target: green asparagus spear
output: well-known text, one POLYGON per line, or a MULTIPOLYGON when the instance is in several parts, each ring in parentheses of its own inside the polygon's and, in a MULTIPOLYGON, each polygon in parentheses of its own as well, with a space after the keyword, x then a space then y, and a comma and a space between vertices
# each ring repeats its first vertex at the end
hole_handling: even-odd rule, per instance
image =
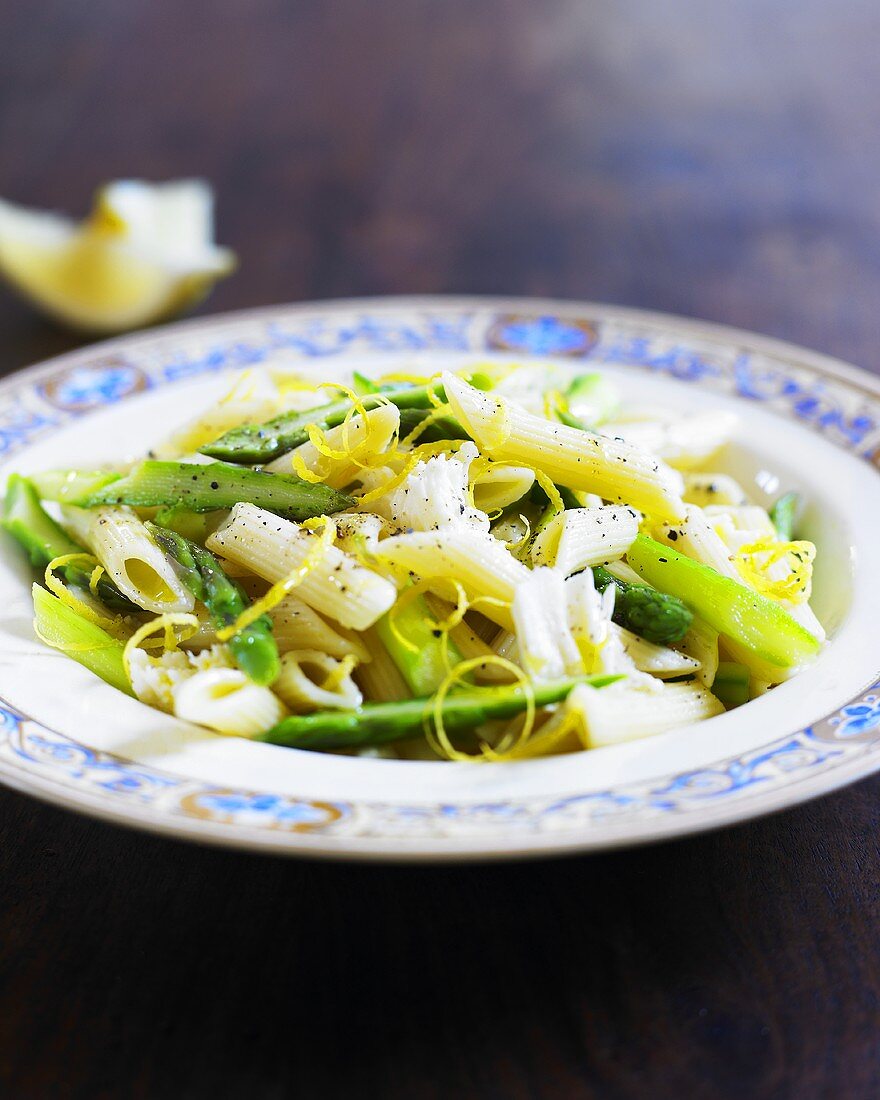
POLYGON ((749 699, 749 692, 750 674, 748 668, 738 663, 722 661, 718 665, 711 692, 729 709, 746 703, 749 699))
POLYGON ((133 694, 123 662, 123 644, 96 625, 83 618, 46 589, 34 584, 32 588, 35 612, 34 624, 40 638, 48 644, 62 651, 111 685, 128 694, 133 694))
POLYGON ((568 407, 574 412, 569 414, 578 422, 573 426, 585 427, 598 424, 612 417, 619 407, 619 399, 614 386, 599 372, 591 372, 576 376, 565 390, 565 396, 568 407))
POLYGON ((381 387, 371 379, 359 372, 354 370, 352 390, 359 396, 371 395, 381 392, 381 387))
MULTIPOLYGON (((450 415, 443 415, 433 420, 418 436, 417 443, 426 443, 449 439, 454 440, 467 440, 471 438, 458 421, 450 415)), ((400 419, 399 438, 404 441, 425 419, 431 415, 431 410, 413 409, 401 409, 400 419)))
POLYGON ((667 645, 680 641, 689 628, 693 618, 691 611, 678 598, 645 586, 629 584, 616 578, 600 565, 592 569, 597 590, 602 591, 610 584, 615 584, 616 590, 613 621, 652 642, 661 645, 667 645))
MULTIPOLYGON (((180 578, 195 598, 206 606, 214 626, 218 629, 231 626, 251 603, 242 588, 224 574, 216 558, 207 550, 176 532, 148 522, 147 526, 158 545, 178 563, 180 578)), ((228 646, 238 666, 255 684, 268 685, 277 677, 280 667, 278 652, 272 633, 272 622, 268 615, 263 615, 230 638, 228 646)))
POLYGON ((207 539, 218 527, 226 515, 225 511, 197 513, 179 505, 173 505, 159 509, 153 518, 156 525, 173 531, 192 541, 203 545, 207 539))
POLYGON ((572 427, 591 434, 597 434, 588 427, 584 421, 564 409, 558 408, 554 409, 557 419, 566 426, 572 427))
POLYGON ((786 493, 775 502, 770 511, 770 518, 776 530, 779 539, 784 542, 788 542, 792 540, 795 518, 800 502, 799 493, 791 491, 786 493))
POLYGON ((434 692, 446 676, 449 667, 457 665, 463 657, 451 639, 447 639, 445 660, 441 634, 436 628, 436 622, 424 597, 420 596, 403 605, 393 617, 391 612, 386 613, 375 625, 381 640, 410 690, 415 696, 427 696, 434 692))
POLYGON ((288 519, 300 520, 341 511, 353 504, 353 499, 322 484, 311 484, 292 474, 280 474, 244 468, 220 462, 204 464, 149 460, 140 463, 129 475, 89 495, 80 503, 85 507, 120 504, 146 507, 178 504, 193 512, 204 512, 233 507, 237 502, 249 502, 288 519))
POLYGON ((86 496, 119 479, 122 475, 118 473, 98 470, 56 469, 32 474, 30 479, 40 499, 76 505, 86 496))
POLYGON ((644 535, 639 535, 627 551, 627 561, 631 567, 657 589, 676 596, 712 627, 751 654, 777 669, 789 669, 814 656, 820 648, 820 642, 793 618, 783 607, 732 579, 644 535))
MULTIPOLYGON (((536 480, 529 492, 528 498, 532 503, 541 505, 544 509, 541 520, 542 524, 551 518, 554 513, 547 494, 536 480)), ((557 484, 555 487, 559 494, 565 509, 580 508, 584 506, 575 491, 557 484)))
MULTIPOLYGON (((13 474, 8 478, 1 522, 4 529, 11 534, 27 553, 33 566, 42 572, 56 558, 71 554, 86 554, 85 550, 68 536, 66 532, 54 521, 42 507, 36 490, 28 479, 17 474, 13 474)), ((140 610, 124 596, 106 576, 102 576, 96 584, 96 594, 107 607, 117 611, 136 612, 140 610)), ((57 574, 67 583, 87 590, 90 585, 91 570, 74 562, 57 568, 57 574)))
MULTIPOLYGON (((377 745, 418 736, 431 725, 433 700, 429 697, 396 702, 368 703, 356 710, 325 712, 290 716, 254 739, 301 749, 337 749, 377 745)), ((528 697, 521 685, 463 691, 448 695, 442 702, 443 729, 451 733, 459 733, 473 728, 490 719, 512 717, 526 709, 528 697)), ((535 706, 544 706, 564 700, 574 687, 584 683, 598 688, 618 680, 619 676, 602 675, 567 679, 551 683, 532 685, 535 706)))
MULTIPOLYGON (((306 442, 308 438, 307 427, 313 423, 325 431, 342 423, 352 407, 351 399, 343 398, 332 402, 303 411, 288 412, 260 425, 245 425, 232 429, 217 440, 201 448, 202 453, 214 458, 245 465, 267 462, 306 442)), ((408 386, 389 390, 380 394, 366 394, 361 399, 364 409, 369 410, 387 400, 401 409, 432 407, 428 386, 408 386)), ((436 384, 431 391, 442 399, 446 398, 442 386, 436 384)))

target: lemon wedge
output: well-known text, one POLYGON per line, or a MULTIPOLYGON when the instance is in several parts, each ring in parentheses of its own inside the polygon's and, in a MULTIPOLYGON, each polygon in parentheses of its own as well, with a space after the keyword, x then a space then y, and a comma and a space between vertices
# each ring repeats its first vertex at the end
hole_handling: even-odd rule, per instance
POLYGON ((104 333, 120 332, 164 319, 190 308, 207 295, 216 280, 230 273, 236 265, 234 253, 213 244, 213 195, 206 183, 193 179, 153 185, 132 179, 108 183, 96 195, 92 213, 79 225, 62 215, 34 210, 0 200, 0 272, 28 299, 66 325, 91 332, 104 333))

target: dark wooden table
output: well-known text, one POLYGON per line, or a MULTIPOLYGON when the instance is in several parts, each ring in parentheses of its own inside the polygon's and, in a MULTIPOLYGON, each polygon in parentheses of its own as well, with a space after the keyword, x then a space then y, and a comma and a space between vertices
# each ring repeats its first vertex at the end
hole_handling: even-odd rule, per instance
MULTIPOLYGON (((215 294, 210 310, 292 299, 405 292, 481 292, 588 297, 720 320, 792 339, 880 369, 880 12, 860 0, 581 3, 576 0, 215 0, 211 6, 170 0, 0 1, 0 194, 81 213, 96 182, 124 175, 206 175, 218 188, 219 239, 239 250, 242 271, 215 294)), ((440 869, 327 866, 200 849, 99 825, 0 791, 0 1093, 9 1098, 550 1097, 875 1097, 880 1095, 880 865, 876 833, 879 780, 789 813, 709 836, 628 853, 534 864, 440 869)), ((0 294, 0 367, 8 371, 75 344, 6 294, 0 294)))

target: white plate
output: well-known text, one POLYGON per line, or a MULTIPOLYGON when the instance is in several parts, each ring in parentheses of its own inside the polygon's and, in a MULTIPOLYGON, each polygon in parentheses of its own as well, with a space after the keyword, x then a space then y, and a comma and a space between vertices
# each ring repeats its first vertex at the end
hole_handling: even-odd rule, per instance
POLYGON ((0 566, 0 780, 71 809, 181 837, 286 853, 365 858, 426 860, 535 855, 622 845, 688 833, 787 807, 880 769, 880 688, 873 616, 880 605, 877 455, 880 450, 880 383, 870 375, 801 349, 711 325, 596 305, 521 300, 433 299, 372 300, 280 307, 189 322, 100 344, 17 374, 0 384, 0 474, 135 455, 228 386, 227 372, 265 362, 284 363, 329 379, 356 365, 406 371, 510 358, 607 368, 629 400, 695 409, 720 406, 740 412, 741 426, 728 465, 767 500, 786 488, 798 488, 808 497, 807 534, 820 544, 814 603, 832 639, 813 669, 735 712, 657 738, 587 753, 498 765, 398 762, 338 757, 213 736, 132 701, 32 638, 28 567, 4 535, 0 566))

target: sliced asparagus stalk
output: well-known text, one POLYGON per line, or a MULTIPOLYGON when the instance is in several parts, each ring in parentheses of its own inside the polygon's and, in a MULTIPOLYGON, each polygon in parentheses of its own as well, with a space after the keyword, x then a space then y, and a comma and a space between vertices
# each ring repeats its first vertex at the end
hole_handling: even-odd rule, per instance
MULTIPOLYGON (((159 546, 178 563, 180 579, 196 599, 205 605, 216 628, 232 626, 251 602, 240 586, 226 576, 212 553, 176 532, 148 522, 147 526, 159 546)), ((280 667, 278 651, 272 633, 272 622, 268 615, 263 615, 230 638, 228 645, 238 667, 254 682, 260 685, 269 685, 277 677, 280 667)))
POLYGON ((86 496, 119 479, 123 474, 104 470, 55 469, 30 475, 30 479, 41 500, 48 500, 56 502, 75 505, 86 496))
POLYGON ((669 645, 680 641, 689 629, 694 615, 681 600, 669 594, 657 591, 647 586, 629 584, 613 576, 601 566, 595 566, 592 570, 596 589, 601 592, 611 583, 616 587, 615 603, 612 619, 621 626, 658 645, 669 645))
POLYGON ((434 692, 446 676, 448 669, 462 661, 462 655, 451 639, 447 639, 445 654, 441 632, 436 627, 436 622, 424 597, 420 596, 406 604, 395 614, 393 609, 376 622, 376 629, 381 640, 412 693, 418 696, 427 696, 434 692))
POLYGON ((238 502, 249 502, 285 518, 298 521, 343 510, 355 503, 351 498, 322 484, 311 484, 292 474, 281 474, 249 469, 220 462, 204 464, 149 460, 141 463, 127 476, 91 494, 80 503, 84 507, 121 504, 141 507, 179 505, 193 512, 205 512, 232 507, 238 502))
MULTIPOLYGON (((445 414, 434 419, 418 436, 417 443, 426 443, 449 439, 454 440, 469 440, 470 438, 459 422, 449 415, 445 414)), ((426 419, 431 415, 431 410, 412 408, 401 410, 399 434, 400 439, 404 440, 426 419)))
POLYGON ((783 542, 791 542, 796 515, 800 502, 800 495, 796 492, 792 491, 786 493, 775 502, 770 511, 770 518, 776 530, 778 538, 783 542))
MULTIPOLYGON (((429 697, 396 702, 368 703, 355 710, 290 716, 254 739, 301 749, 336 749, 377 745, 418 736, 433 724, 433 700, 429 697)), ((489 719, 513 717, 527 708, 528 697, 521 684, 507 687, 463 691, 448 695, 442 702, 442 716, 445 731, 452 733, 473 729, 489 719)), ((539 707, 562 701, 577 685, 586 684, 599 688, 621 678, 605 675, 573 678, 546 684, 532 684, 534 704, 539 707)))
POLYGON ((46 589, 34 584, 32 589, 35 612, 35 626, 40 638, 48 644, 60 650, 91 671, 112 686, 129 695, 133 694, 123 662, 124 645, 96 625, 83 618, 46 589))
MULTIPOLYGON (((1 525, 26 551, 33 566, 43 572, 53 559, 71 554, 87 554, 86 550, 67 535, 42 507, 37 491, 28 479, 13 473, 7 482, 1 525)), ((105 575, 97 581, 96 594, 107 607, 117 611, 136 612, 142 610, 127 599, 105 575)), ((87 590, 90 586, 91 570, 73 562, 58 568, 57 573, 67 583, 87 590)))
POLYGON ((712 693, 729 709, 746 703, 749 699, 750 673, 748 668, 738 663, 724 661, 719 663, 712 686, 712 693))
POLYGON ((780 604, 646 536, 639 534, 627 552, 628 564, 658 590, 676 596, 713 628, 749 653, 778 669, 791 669, 815 656, 821 643, 793 618, 780 604))
MULTIPOLYGON (((344 398, 303 411, 288 412, 262 424, 240 426, 227 432, 214 442, 201 448, 203 454, 229 462, 248 465, 267 462, 306 442, 308 438, 307 426, 316 425, 324 430, 340 425, 353 406, 350 399, 344 398)), ((366 394, 360 399, 365 410, 377 407, 382 401, 389 401, 400 409, 431 408, 428 386, 409 386, 385 391, 380 394, 366 394)), ((445 397, 442 385, 432 386, 432 392, 441 399, 445 397)))

